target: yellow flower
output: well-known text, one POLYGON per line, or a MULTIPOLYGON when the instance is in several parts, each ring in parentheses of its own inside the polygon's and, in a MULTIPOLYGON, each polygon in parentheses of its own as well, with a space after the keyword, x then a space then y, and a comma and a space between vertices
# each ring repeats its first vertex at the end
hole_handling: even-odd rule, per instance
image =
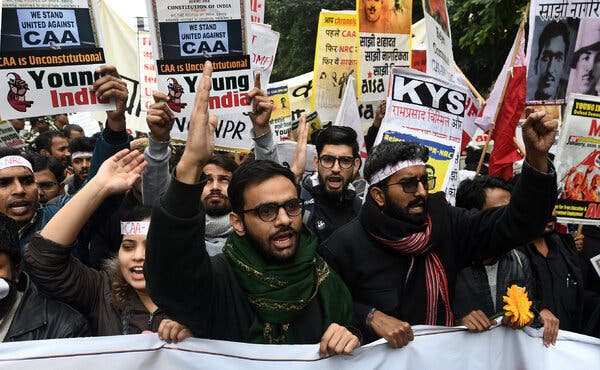
POLYGON ((519 327, 523 327, 529 324, 533 320, 534 316, 530 309, 532 302, 528 300, 528 296, 525 288, 513 285, 507 289, 507 295, 503 297, 503 301, 507 304, 502 308, 506 311, 505 316, 510 319, 511 323, 517 323, 519 327))

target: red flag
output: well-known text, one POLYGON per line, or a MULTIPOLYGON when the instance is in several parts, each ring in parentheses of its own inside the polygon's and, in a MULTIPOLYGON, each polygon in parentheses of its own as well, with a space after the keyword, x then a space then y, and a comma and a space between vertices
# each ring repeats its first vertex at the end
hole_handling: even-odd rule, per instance
POLYGON ((524 33, 520 30, 518 34, 509 57, 514 59, 513 67, 503 77, 502 72, 495 85, 506 86, 496 119, 495 126, 492 136, 494 143, 494 147, 490 157, 489 170, 489 174, 502 177, 508 179, 512 176, 513 170, 513 163, 523 158, 514 143, 515 131, 525 106, 526 88, 526 65, 524 49, 524 33))

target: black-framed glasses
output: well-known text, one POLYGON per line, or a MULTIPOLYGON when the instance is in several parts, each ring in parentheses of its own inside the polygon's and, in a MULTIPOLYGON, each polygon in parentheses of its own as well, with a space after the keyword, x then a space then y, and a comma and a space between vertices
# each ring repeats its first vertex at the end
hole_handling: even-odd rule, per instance
POLYGON ((437 177, 433 176, 424 175, 419 178, 412 178, 400 180, 400 181, 382 186, 383 187, 388 187, 394 185, 401 185, 405 193, 416 193, 418 190, 418 184, 421 183, 426 191, 435 188, 436 182, 436 178, 437 177))
POLYGON ((244 210, 243 209, 242 213, 254 212, 262 221, 266 222, 270 222, 274 221, 279 213, 279 209, 283 208, 289 217, 295 217, 301 214, 304 201, 298 198, 294 198, 296 199, 291 199, 283 203, 265 203, 258 206, 252 209, 244 210))
POLYGON ((57 182, 47 181, 43 181, 45 182, 37 182, 38 187, 42 189, 43 190, 48 190, 55 186, 59 184, 57 182))
POLYGON ((350 156, 339 156, 339 157, 328 155, 323 155, 318 158, 320 163, 323 167, 328 169, 333 167, 336 161, 338 161, 340 167, 344 169, 351 168, 354 164, 354 158, 350 156))

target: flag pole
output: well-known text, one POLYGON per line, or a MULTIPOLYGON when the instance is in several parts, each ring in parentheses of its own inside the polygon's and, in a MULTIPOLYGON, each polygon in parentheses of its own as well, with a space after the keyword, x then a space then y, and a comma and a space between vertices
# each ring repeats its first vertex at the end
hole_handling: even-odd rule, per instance
MULTIPOLYGON (((502 102, 503 102, 510 79, 506 78, 503 88, 500 101, 496 110, 493 121, 488 131, 488 136, 484 148, 480 157, 476 172, 476 176, 480 173, 486 153, 489 148, 490 142, 495 128, 495 124, 501 108, 502 102)), ((522 39, 525 26, 530 7, 529 2, 527 6, 523 13, 516 39, 520 41, 522 39)), ((517 55, 516 49, 512 56, 509 70, 506 72, 512 75, 512 71, 517 55)))

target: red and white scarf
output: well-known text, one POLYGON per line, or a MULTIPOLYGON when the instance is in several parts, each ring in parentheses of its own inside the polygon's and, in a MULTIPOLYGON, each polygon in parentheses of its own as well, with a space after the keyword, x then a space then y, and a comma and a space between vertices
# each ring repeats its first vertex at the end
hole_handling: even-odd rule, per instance
POLYGON ((406 277, 407 282, 414 267, 414 255, 425 255, 426 271, 427 304, 426 317, 426 325, 437 325, 436 321, 437 317, 438 296, 440 293, 445 307, 445 326, 454 326, 454 317, 450 305, 448 282, 443 264, 436 253, 431 251, 430 237, 431 235, 431 220, 428 213, 428 220, 424 231, 415 233, 396 241, 388 240, 373 234, 372 237, 382 244, 392 248, 397 251, 411 256, 411 262, 406 277))

